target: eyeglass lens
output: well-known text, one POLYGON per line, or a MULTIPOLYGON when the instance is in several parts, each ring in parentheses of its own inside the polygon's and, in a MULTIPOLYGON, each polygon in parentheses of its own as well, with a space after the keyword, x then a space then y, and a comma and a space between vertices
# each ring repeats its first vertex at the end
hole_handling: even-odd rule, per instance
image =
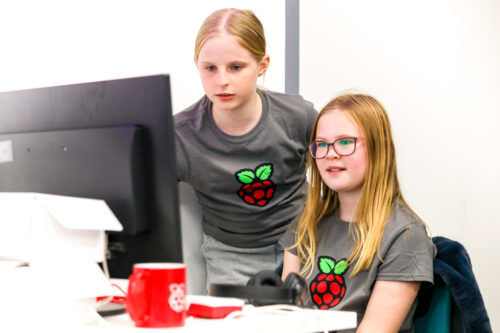
POLYGON ((313 158, 321 158, 325 157, 328 153, 330 146, 332 146, 336 153, 341 156, 345 156, 353 154, 355 150, 356 142, 356 138, 341 138, 336 140, 332 143, 328 143, 323 141, 316 141, 312 142, 309 146, 309 150, 313 158))

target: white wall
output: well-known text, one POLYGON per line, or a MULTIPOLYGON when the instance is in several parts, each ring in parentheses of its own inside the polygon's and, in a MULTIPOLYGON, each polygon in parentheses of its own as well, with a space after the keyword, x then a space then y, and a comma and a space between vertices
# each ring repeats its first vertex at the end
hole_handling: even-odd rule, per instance
POLYGON ((194 0, 171 1, 165 0, 84 0, 6 1, 0 0, 0 38, 2 45, 0 56, 0 91, 66 84, 163 73, 171 74, 174 113, 178 112, 198 100, 204 93, 193 61, 195 37, 202 22, 212 11, 220 8, 231 7, 252 9, 261 20, 264 26, 268 44, 268 52, 271 56, 271 64, 264 80, 258 83, 268 88, 284 92, 285 0, 274 1, 256 0, 212 0, 208 1, 194 0))
POLYGON ((500 90, 500 2, 495 0, 477 1, 473 0, 373 1, 310 0, 301 2, 300 65, 300 93, 320 109, 333 97, 348 89, 372 94, 384 104, 390 115, 397 148, 399 175, 406 198, 419 215, 428 223, 434 236, 441 235, 461 241, 469 252, 494 330, 500 330, 500 289, 498 282, 500 267, 495 261, 500 251, 500 218, 498 212, 500 201, 500 90))

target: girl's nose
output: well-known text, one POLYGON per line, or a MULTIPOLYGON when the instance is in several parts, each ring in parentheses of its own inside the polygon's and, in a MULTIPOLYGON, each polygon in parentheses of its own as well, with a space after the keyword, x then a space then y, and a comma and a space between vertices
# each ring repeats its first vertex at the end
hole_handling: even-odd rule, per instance
POLYGON ((221 70, 218 75, 217 78, 217 84, 222 85, 220 86, 227 85, 229 81, 228 79, 228 75, 226 71, 225 70, 221 70))
POLYGON ((340 158, 340 155, 338 155, 332 145, 328 147, 327 155, 324 157, 330 159, 335 159, 340 158))

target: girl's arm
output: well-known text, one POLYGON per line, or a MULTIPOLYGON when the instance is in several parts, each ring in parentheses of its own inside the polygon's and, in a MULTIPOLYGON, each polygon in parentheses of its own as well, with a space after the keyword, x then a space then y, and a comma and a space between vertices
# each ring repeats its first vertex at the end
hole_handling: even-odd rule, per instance
POLYGON ((398 332, 406 317, 417 295, 420 286, 420 282, 386 281, 380 280, 376 281, 371 295, 368 304, 364 317, 356 332, 385 333, 398 332))
POLYGON ((284 259, 282 275, 282 280, 284 281, 288 275, 288 274, 292 273, 296 273, 298 274, 300 270, 300 262, 299 257, 286 250, 284 252, 284 259))

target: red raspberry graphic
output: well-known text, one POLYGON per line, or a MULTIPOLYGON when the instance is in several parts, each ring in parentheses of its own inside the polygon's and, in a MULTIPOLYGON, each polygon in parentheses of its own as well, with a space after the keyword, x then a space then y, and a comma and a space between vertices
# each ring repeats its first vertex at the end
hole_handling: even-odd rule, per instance
POLYGON ((333 258, 325 256, 320 256, 318 259, 318 267, 320 271, 310 284, 310 289, 312 301, 321 309, 329 309, 337 305, 341 301, 345 294, 346 290, 345 281, 343 275, 348 268, 348 264, 346 258, 339 260, 336 264, 333 258))
POLYGON ((240 188, 237 193, 242 200, 248 204, 258 206, 265 206, 273 196, 276 188, 276 185, 269 179, 273 172, 273 166, 269 163, 265 163, 256 167, 255 171, 250 169, 243 169, 236 172, 235 176, 238 181, 243 184, 240 188))

